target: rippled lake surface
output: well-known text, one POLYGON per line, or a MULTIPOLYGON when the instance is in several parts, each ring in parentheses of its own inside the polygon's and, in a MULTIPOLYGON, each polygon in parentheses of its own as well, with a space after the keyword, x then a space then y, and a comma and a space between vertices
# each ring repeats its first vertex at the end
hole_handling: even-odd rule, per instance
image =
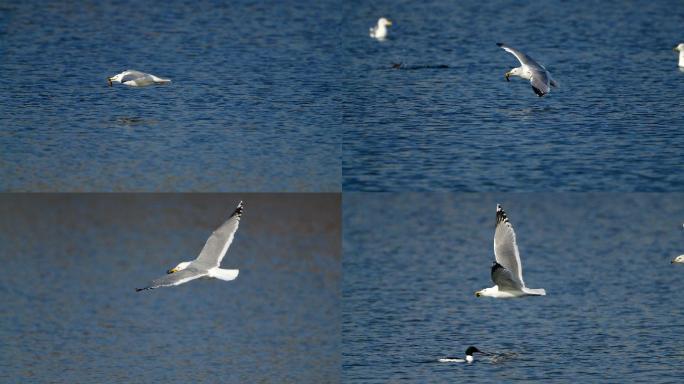
POLYGON ((391 194, 349 193, 344 196, 343 323, 343 382, 373 383, 388 382, 645 382, 654 383, 679 382, 684 374, 684 267, 670 265, 671 257, 684 253, 684 194, 441 194, 437 193, 391 194), (474 297, 474 292, 493 285, 489 276, 491 262, 496 203, 502 203, 516 230, 526 285, 547 290, 547 297, 504 300, 474 297), (495 363, 480 358, 473 365, 434 363, 439 356, 462 355, 468 345, 510 356, 495 363))
POLYGON ((0 313, 0 382, 54 382, 77 383, 135 382, 327 383, 340 381, 340 201, 337 195, 0 195, 0 294, 3 304, 0 313), (245 201, 245 210, 237 235, 222 264, 226 268, 240 268, 240 275, 235 281, 199 280, 180 286, 136 293, 134 289, 161 275, 179 262, 195 258, 209 235, 230 213, 240 199, 245 201))
POLYGON ((31 0, 3 2, 0 6, 0 73, 4 79, 0 94, 0 191, 340 191, 341 153, 340 109, 334 95, 337 70, 329 65, 337 40, 327 38, 324 32, 338 25, 340 16, 333 1, 312 2, 270 1, 161 1, 147 2, 125 1, 52 2, 31 0), (136 69, 172 79, 171 86, 131 89, 123 86, 108 88, 106 78, 128 69, 136 69))
POLYGON ((343 189, 359 191, 449 190, 468 191, 683 191, 684 181, 684 102, 684 72, 677 69, 677 54, 671 49, 683 39, 684 9, 680 1, 562 1, 526 2, 503 0, 485 2, 436 0, 422 2, 381 1, 349 3, 344 9, 339 46, 345 61, 343 163, 343 189), (515 58, 495 45, 499 41, 521 50, 546 66, 561 86, 540 100, 527 81, 515 77, 507 84, 503 74, 519 64, 515 58), (380 43, 368 37, 368 28, 382 15, 394 20, 389 39, 380 43), (405 69, 392 69, 393 63, 401 63, 405 69))

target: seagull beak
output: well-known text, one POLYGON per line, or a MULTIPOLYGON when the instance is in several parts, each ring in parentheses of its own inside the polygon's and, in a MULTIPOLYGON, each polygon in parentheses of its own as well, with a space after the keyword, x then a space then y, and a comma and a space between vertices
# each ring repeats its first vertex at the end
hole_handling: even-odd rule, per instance
POLYGON ((386 25, 389 26, 393 25, 392 24, 392 21, 388 20, 386 25))
POLYGON ((674 51, 678 51, 678 47, 676 46, 672 49, 674 51))
POLYGON ((478 291, 479 292, 475 292, 475 296, 478 297, 482 296, 480 295, 482 294, 478 291))
POLYGON ((111 88, 112 84, 111 78, 107 78, 108 83, 111 88))
POLYGON ((506 81, 510 81, 509 78, 511 75, 511 73, 510 72, 506 72, 505 75, 506 81))
POLYGON ((176 270, 175 268, 173 269, 171 269, 167 271, 167 274, 171 274, 177 271, 176 270))

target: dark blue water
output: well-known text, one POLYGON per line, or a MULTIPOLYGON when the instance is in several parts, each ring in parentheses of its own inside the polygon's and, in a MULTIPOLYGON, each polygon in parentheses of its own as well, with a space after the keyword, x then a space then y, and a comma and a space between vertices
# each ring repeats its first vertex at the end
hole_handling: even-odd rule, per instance
POLYGON ((677 55, 671 48, 683 39, 684 9, 680 1, 570 1, 556 0, 540 2, 435 0, 422 2, 398 1, 358 2, 345 6, 339 43, 345 59, 343 165, 343 189, 353 191, 456 190, 465 191, 682 191, 684 180, 684 73, 677 70, 677 55), (501 41, 522 50, 546 66, 561 86, 542 99, 536 97, 527 81, 516 78, 507 83, 503 74, 519 64, 515 58, 495 45, 501 41), (368 28, 382 15, 394 20, 388 41, 380 43, 368 37, 368 28), (392 70, 391 63, 401 63, 409 67, 447 65, 447 69, 392 70))
POLYGON ((4 195, 0 197, 0 297, 3 303, 0 313, 0 380, 4 382, 53 382, 76 383, 136 382, 326 383, 340 381, 340 200, 338 195, 4 195), (195 258, 209 235, 227 216, 240 198, 245 201, 245 212, 234 241, 221 265, 241 270, 235 281, 197 280, 181 286, 137 293, 133 291, 181 261, 195 258))
POLYGON ((684 253, 684 194, 441 194, 437 193, 393 194, 349 193, 344 196, 343 285, 342 313, 343 347, 343 382, 388 382, 636 382, 663 383, 680 381, 684 374, 684 269, 670 264, 671 257, 684 253), (493 256, 492 247, 496 202, 504 205, 516 230, 526 283, 531 287, 547 289, 546 297, 505 300, 475 297, 473 292, 493 285, 488 274, 493 256), (483 350, 516 355, 496 364, 482 359, 471 365, 425 363, 446 355, 462 355, 469 344, 483 350))
POLYGON ((329 63, 337 41, 325 33, 340 23, 335 2, 178 1, 145 2, 129 1, 48 2, 44 1, 9 1, 0 6, 0 143, 0 190, 9 191, 340 191, 341 149, 340 108, 335 99, 337 72, 329 63), (172 86, 135 89, 108 88, 106 78, 130 68, 173 79, 172 86))

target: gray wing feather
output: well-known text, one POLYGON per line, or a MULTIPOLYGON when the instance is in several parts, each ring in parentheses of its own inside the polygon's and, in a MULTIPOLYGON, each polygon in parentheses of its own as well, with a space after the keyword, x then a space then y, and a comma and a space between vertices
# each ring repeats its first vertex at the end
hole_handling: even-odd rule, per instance
POLYGON ((527 55, 518 50, 501 43, 497 43, 497 45, 506 51, 514 55, 522 65, 527 65, 531 67, 535 67, 543 69, 544 68, 533 59, 527 55))
POLYGON ((127 81, 135 80, 149 75, 145 73, 139 71, 133 70, 127 70, 125 75, 122 77, 121 82, 123 83, 127 81))
POLYGON ((235 232, 237 231, 242 214, 244 205, 241 201, 228 220, 216 230, 212 234, 206 242, 204 247, 197 258, 193 262, 210 268, 219 266, 234 238, 235 232))
POLYGON ((496 226, 494 240, 494 252, 496 261, 504 268, 511 273, 512 277, 518 280, 521 286, 525 285, 522 277, 522 268, 515 233, 512 226, 509 221, 506 214, 501 205, 497 204, 496 221, 496 226))
POLYGON ((491 276, 492 280, 498 287, 502 291, 521 290, 522 286, 519 281, 515 278, 511 272, 496 262, 492 267, 491 272, 491 276))
POLYGON ((530 79, 531 85, 539 96, 549 93, 550 89, 550 80, 548 74, 546 70, 540 70, 532 69, 533 74, 530 79))
POLYGON ((200 270, 190 267, 185 269, 174 273, 168 274, 152 281, 148 286, 144 288, 139 288, 135 291, 140 291, 150 289, 154 289, 162 287, 174 286, 179 285, 184 283, 207 275, 208 271, 204 270, 200 270))

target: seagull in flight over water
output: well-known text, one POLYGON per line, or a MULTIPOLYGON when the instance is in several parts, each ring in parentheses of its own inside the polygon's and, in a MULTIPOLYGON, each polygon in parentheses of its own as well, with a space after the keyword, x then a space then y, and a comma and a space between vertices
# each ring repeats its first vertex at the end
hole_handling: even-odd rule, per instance
POLYGON ((491 277, 495 285, 476 292, 477 297, 484 296, 498 298, 514 298, 528 296, 542 296, 546 295, 545 289, 532 289, 526 287, 522 277, 522 267, 514 230, 505 212, 499 203, 497 204, 495 233, 494 240, 494 248, 495 260, 491 269, 491 277))
POLYGON ((241 200, 237 207, 226 222, 212 233, 198 257, 194 260, 179 263, 177 266, 167 272, 167 275, 152 281, 149 285, 143 288, 136 288, 137 292, 145 290, 179 285, 200 278, 215 278, 226 281, 234 280, 239 275, 239 270, 235 269, 223 269, 219 268, 221 262, 233 240, 236 231, 237 231, 243 211, 243 203, 241 200))
POLYGON ((558 87, 558 83, 553 79, 551 75, 544 66, 538 63, 533 59, 525 54, 502 43, 497 43, 497 45, 506 51, 512 54, 517 58, 521 65, 522 66, 514 68, 505 74, 506 81, 510 81, 509 76, 518 76, 524 79, 530 80, 532 88, 537 95, 541 97, 550 92, 551 86, 558 87))
POLYGON ((134 70, 128 70, 111 77, 107 78, 109 86, 111 87, 113 83, 117 83, 133 87, 143 87, 151 85, 163 85, 171 83, 171 79, 163 79, 151 74, 149 74, 134 70))

